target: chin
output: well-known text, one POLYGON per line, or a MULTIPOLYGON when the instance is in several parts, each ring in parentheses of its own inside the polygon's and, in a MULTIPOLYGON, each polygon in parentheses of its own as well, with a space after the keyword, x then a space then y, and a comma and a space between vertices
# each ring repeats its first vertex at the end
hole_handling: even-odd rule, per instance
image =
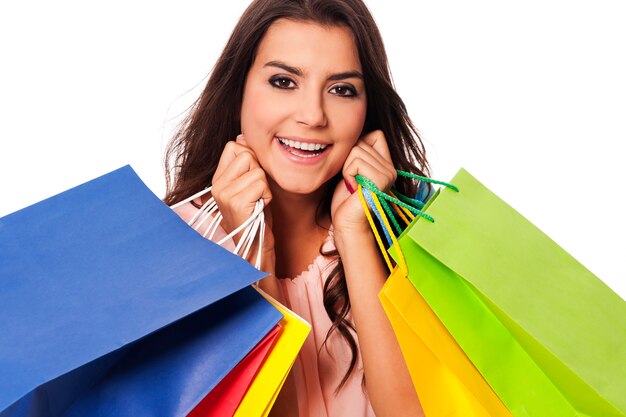
POLYGON ((296 176, 290 176, 284 177, 280 178, 272 178, 276 186, 282 190, 291 193, 295 194, 308 195, 313 193, 319 190, 323 186, 325 182, 313 181, 309 178, 299 178, 296 176))
POLYGON ((313 193, 319 189, 319 187, 312 186, 299 183, 287 182, 283 183, 279 182, 277 184, 279 188, 287 192, 295 194, 308 195, 313 193))

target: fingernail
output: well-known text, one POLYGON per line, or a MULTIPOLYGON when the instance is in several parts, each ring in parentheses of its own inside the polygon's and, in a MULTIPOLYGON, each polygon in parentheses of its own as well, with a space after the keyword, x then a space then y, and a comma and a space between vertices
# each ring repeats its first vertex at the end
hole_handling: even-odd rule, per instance
POLYGON ((354 194, 355 191, 350 184, 346 179, 344 179, 344 183, 347 189, 350 193, 350 194, 354 194))

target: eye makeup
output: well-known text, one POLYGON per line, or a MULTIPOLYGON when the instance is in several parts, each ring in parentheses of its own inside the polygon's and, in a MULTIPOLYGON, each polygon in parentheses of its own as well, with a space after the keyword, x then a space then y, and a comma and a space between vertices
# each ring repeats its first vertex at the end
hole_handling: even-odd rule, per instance
MULTIPOLYGON (((282 76, 272 76, 268 81, 272 87, 284 90, 289 90, 294 88, 289 86, 292 82, 295 86, 295 81, 294 81, 288 77, 282 76), (285 86, 285 81, 288 86, 285 86)), ((355 87, 348 85, 336 85, 331 88, 331 90, 342 89, 348 92, 348 94, 334 94, 340 97, 351 98, 357 97, 359 95, 355 87)))

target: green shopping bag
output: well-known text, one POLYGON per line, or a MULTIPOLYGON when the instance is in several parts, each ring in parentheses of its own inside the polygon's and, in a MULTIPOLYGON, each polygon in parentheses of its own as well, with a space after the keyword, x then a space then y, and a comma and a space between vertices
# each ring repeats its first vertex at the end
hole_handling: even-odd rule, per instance
POLYGON ((626 303, 601 281, 548 237, 463 169, 450 181, 461 190, 443 189, 434 195, 424 209, 435 221, 418 217, 402 235, 399 242, 407 263, 410 279, 474 364, 514 416, 603 416, 626 416, 626 303))

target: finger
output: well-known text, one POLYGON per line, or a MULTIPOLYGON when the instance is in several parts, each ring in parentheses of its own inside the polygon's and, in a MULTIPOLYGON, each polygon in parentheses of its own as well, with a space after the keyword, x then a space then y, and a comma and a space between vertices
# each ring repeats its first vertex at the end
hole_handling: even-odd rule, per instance
POLYGON ((237 157, 243 153, 250 153, 252 157, 256 160, 256 156, 255 156, 253 151, 244 144, 246 143, 238 143, 239 139, 243 135, 239 135, 235 141, 230 141, 225 145, 224 149, 221 154, 219 162, 213 177, 213 181, 223 175, 224 171, 228 169, 232 163, 237 157))
POLYGON ((229 149, 224 151, 223 156, 218 165, 218 167, 212 181, 214 185, 219 182, 224 181, 229 182, 241 175, 259 166, 258 162, 254 153, 245 147, 232 142, 231 146, 227 145, 229 149), (225 153, 229 153, 227 157, 223 157, 225 153))
POLYGON ((268 205, 272 198, 265 174, 261 168, 257 168, 247 172, 214 195, 219 209, 224 217, 224 224, 231 230, 242 223, 251 215, 258 200, 262 198, 265 204, 268 205))
MULTIPOLYGON (((349 157, 346 161, 347 163, 344 165, 349 165, 356 161, 363 161, 374 167, 379 171, 384 172, 388 172, 391 176, 392 170, 387 162, 386 164, 384 159, 374 151, 374 155, 367 150, 360 147, 355 147, 352 151, 349 157)), ((364 175, 363 172, 359 174, 364 175)))
POLYGON ((246 152, 242 152, 233 160, 229 166, 225 168, 221 177, 220 176, 220 181, 224 181, 229 182, 234 180, 240 176, 248 172, 252 171, 256 169, 260 169, 260 166, 255 158, 252 153, 246 152))
POLYGON ((391 157, 387 141, 385 136, 382 130, 375 130, 363 136, 360 140, 366 143, 373 148, 387 160, 391 162, 391 157))
POLYGON ((216 200, 222 209, 233 194, 239 192, 245 185, 250 183, 255 175, 245 175, 257 169, 261 169, 252 165, 251 157, 245 154, 241 154, 233 160, 227 167, 223 169, 220 176, 214 176, 212 183, 212 195, 216 200))
POLYGON ((349 181, 354 181, 354 187, 356 187, 356 180, 353 178, 358 174, 370 180, 382 191, 389 191, 395 180, 395 172, 391 172, 386 169, 380 169, 378 161, 366 160, 359 158, 354 158, 345 165, 342 173, 345 179, 349 181))
POLYGON ((222 199, 230 198, 232 202, 240 201, 244 204, 254 205, 261 197, 266 205, 270 202, 272 197, 265 173, 261 168, 254 168, 229 183, 227 191, 225 188, 222 199))
MULTIPOLYGON (((229 198, 231 211, 230 216, 234 219, 237 224, 232 226, 237 226, 243 222, 252 215, 260 195, 262 195, 264 191, 264 187, 258 183, 254 183, 244 189, 243 189, 238 193, 234 194, 229 198)), ((271 196, 266 199, 271 201, 271 196)))
POLYGON ((372 150, 367 150, 360 147, 355 147, 349 155, 345 163, 342 172, 344 178, 354 190, 358 186, 355 177, 359 174, 371 180, 382 190, 388 190, 392 186, 396 179, 397 174, 393 166, 385 160, 376 152, 372 150), (376 171, 375 178, 385 178, 382 182, 372 177, 371 169, 365 172, 360 167, 360 163, 366 163, 376 171))
POLYGON ((243 132, 236 137, 236 141, 237 143, 247 147, 248 145, 246 140, 243 134, 243 132))
POLYGON ((389 171, 395 171, 395 167, 391 161, 387 159, 371 146, 363 141, 360 141, 355 147, 354 152, 355 156, 360 156, 364 159, 368 158, 372 158, 372 160, 376 160, 380 165, 381 169, 385 169, 389 171))
POLYGON ((212 182, 215 183, 216 180, 222 176, 224 170, 229 167, 232 162, 236 157, 238 153, 237 149, 239 145, 232 141, 226 142, 226 144, 220 156, 216 170, 213 176, 212 182))

